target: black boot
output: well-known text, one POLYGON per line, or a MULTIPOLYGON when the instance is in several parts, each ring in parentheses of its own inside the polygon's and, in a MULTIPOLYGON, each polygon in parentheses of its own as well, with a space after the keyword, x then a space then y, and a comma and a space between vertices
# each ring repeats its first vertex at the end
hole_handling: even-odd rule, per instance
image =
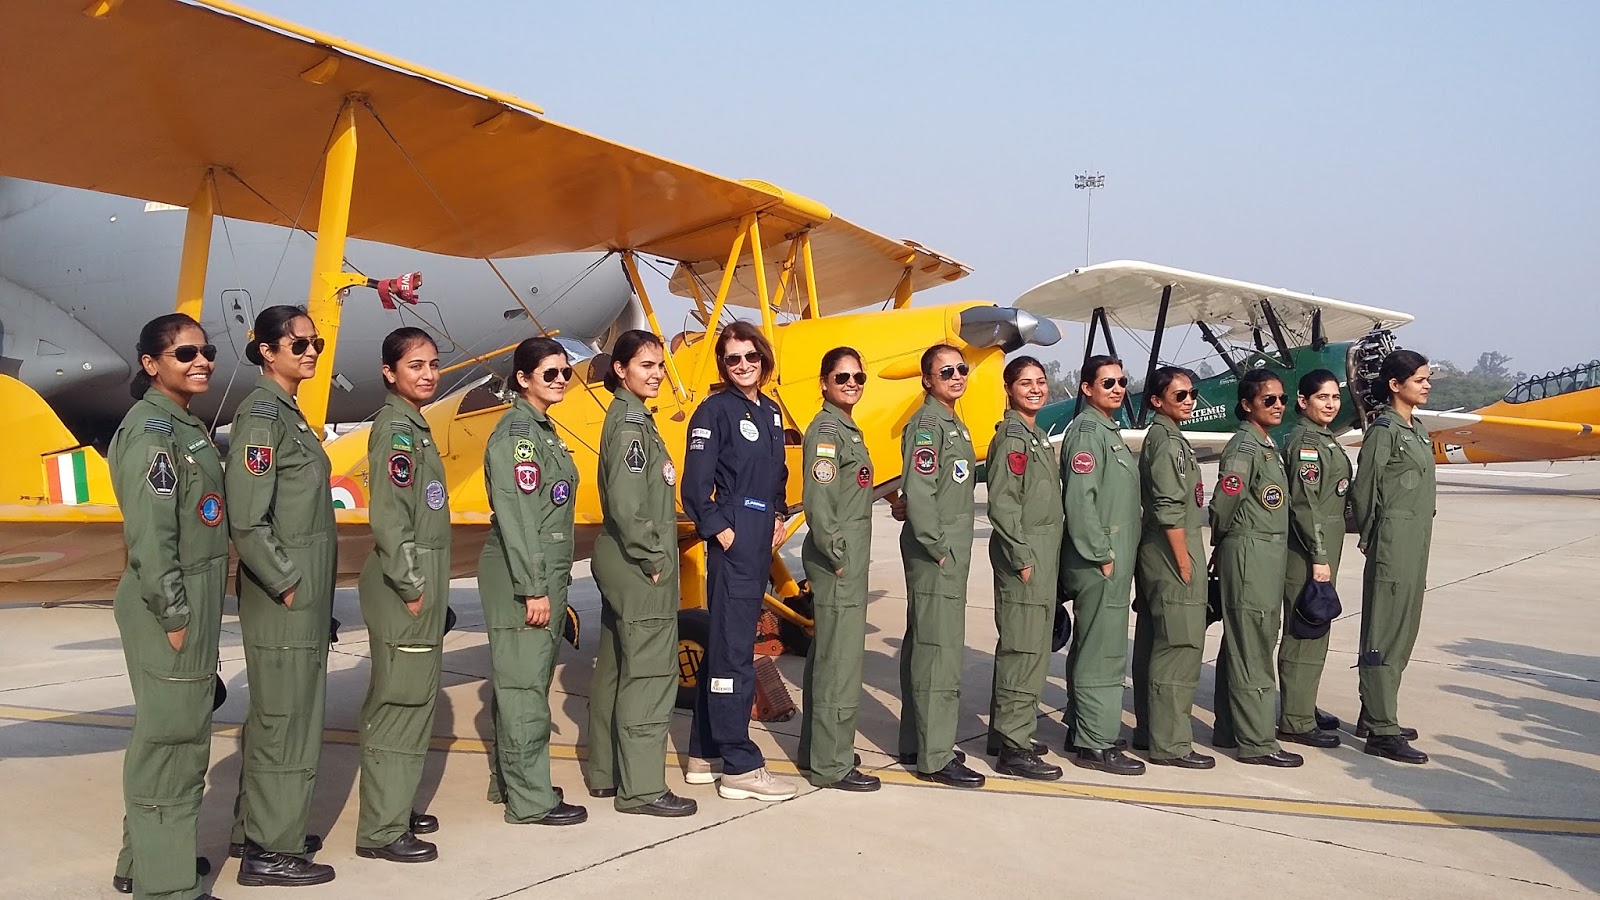
POLYGON ((412 863, 430 862, 438 858, 437 846, 432 843, 420 840, 412 832, 406 832, 383 847, 356 847, 356 855, 365 858, 380 859, 393 862, 412 863))
MULTIPOLYGON (((320 851, 324 845, 321 836, 314 834, 306 834, 305 839, 304 849, 301 855, 310 856, 320 851)), ((236 859, 244 857, 245 843, 229 843, 229 856, 236 859)))
POLYGON ((1083 748, 1075 748, 1071 761, 1079 767, 1093 769, 1116 775, 1138 776, 1145 773, 1145 766, 1142 761, 1128 756, 1119 748, 1114 747, 1102 750, 1083 748))
POLYGON ((440 826, 439 821, 435 816, 425 813, 413 812, 409 816, 409 829, 413 835, 430 834, 438 831, 440 826))
POLYGON ((247 886, 268 886, 291 887, 321 884, 335 880, 335 871, 332 866, 314 863, 297 856, 266 851, 251 843, 246 848, 236 879, 239 884, 247 886))
POLYGON ((1402 735, 1373 735, 1367 738, 1364 753, 1410 764, 1425 764, 1430 760, 1427 754, 1411 746, 1407 738, 1402 735))
MULTIPOLYGON (((898 762, 907 767, 915 767, 918 760, 918 754, 915 752, 901 754, 898 758, 898 762)), ((964 764, 967 759, 967 755, 961 749, 954 749, 954 762, 964 764)))
POLYGON ((587 821, 587 810, 581 806, 567 804, 563 801, 558 801, 557 805, 543 817, 530 823, 551 826, 559 826, 579 824, 587 821))
POLYGON ((1058 766, 1044 762, 1034 751, 1005 748, 999 753, 995 768, 996 773, 1034 780, 1054 781, 1062 777, 1064 771, 1058 766))
MULTIPOLYGON (((1412 741, 1417 739, 1419 735, 1417 729, 1401 726, 1398 735, 1408 741, 1412 741)), ((1368 728, 1364 720, 1358 720, 1354 733, 1357 738, 1365 739, 1370 736, 1368 728)))
POLYGON ((685 817, 693 815, 697 812, 698 806, 695 800, 678 796, 669 790, 653 801, 645 805, 617 810, 622 813, 654 816, 659 817, 685 817))
MULTIPOLYGON (((1004 749, 1003 744, 997 736, 991 735, 991 742, 986 745, 986 754, 991 757, 999 757, 1004 749)), ((1030 739, 1029 750, 1036 756, 1042 757, 1048 753, 1048 748, 1046 744, 1036 739, 1030 739)))
POLYGON ((1182 757, 1168 758, 1156 758, 1152 756, 1149 760, 1150 764, 1191 769, 1214 769, 1216 764, 1214 757, 1192 751, 1182 757))
POLYGON ((820 786, 827 788, 853 792, 870 792, 879 790, 881 786, 881 779, 876 776, 869 775, 862 773, 857 769, 852 768, 845 776, 838 781, 820 786))
POLYGON ((1240 764, 1257 765, 1284 768, 1301 767, 1304 761, 1301 755, 1281 750, 1270 754, 1250 756, 1240 756, 1236 759, 1240 764))
POLYGON ((1332 715, 1318 708, 1314 711, 1315 717, 1316 729, 1324 731, 1335 731, 1340 727, 1341 723, 1338 717, 1332 715))
POLYGON ((986 777, 968 768, 959 758, 953 760, 940 770, 929 773, 918 771, 915 776, 920 780, 941 784, 952 787, 974 789, 983 787, 986 781, 986 777))
MULTIPOLYGON (((797 770, 801 772, 810 772, 809 758, 803 758, 795 762, 797 770)), ((853 754, 853 759, 852 766, 860 767, 862 760, 858 752, 853 754)))
POLYGON ((1329 749, 1339 747, 1341 743, 1338 733, 1319 729, 1301 733, 1292 733, 1279 729, 1276 737, 1281 741, 1291 742, 1318 748, 1329 749))

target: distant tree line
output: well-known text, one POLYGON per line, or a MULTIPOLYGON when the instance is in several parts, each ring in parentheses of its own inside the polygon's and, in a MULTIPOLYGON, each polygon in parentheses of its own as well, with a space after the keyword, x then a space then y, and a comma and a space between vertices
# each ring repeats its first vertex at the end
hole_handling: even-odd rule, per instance
POLYGON ((1529 377, 1524 371, 1512 372, 1509 367, 1510 357, 1498 351, 1481 353, 1476 364, 1467 372, 1448 360, 1440 359, 1432 361, 1432 388, 1427 405, 1430 410, 1443 411, 1455 409, 1474 410, 1489 405, 1502 398, 1511 387, 1529 377))

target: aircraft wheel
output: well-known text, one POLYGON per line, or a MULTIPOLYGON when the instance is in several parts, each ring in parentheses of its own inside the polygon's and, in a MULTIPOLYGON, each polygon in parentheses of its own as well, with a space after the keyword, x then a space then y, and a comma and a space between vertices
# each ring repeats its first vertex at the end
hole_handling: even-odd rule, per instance
MULTIPOLYGON (((800 657, 807 656, 814 636, 811 631, 780 616, 779 623, 779 638, 784 646, 785 652, 800 657)), ((814 619, 814 596, 809 588, 808 581, 803 580, 799 583, 800 593, 788 603, 789 608, 808 619, 814 619)))
POLYGON ((678 641, 679 683, 675 704, 678 709, 693 710, 700 668, 705 658, 709 638, 710 624, 708 611, 702 608, 679 609, 678 616, 678 641))

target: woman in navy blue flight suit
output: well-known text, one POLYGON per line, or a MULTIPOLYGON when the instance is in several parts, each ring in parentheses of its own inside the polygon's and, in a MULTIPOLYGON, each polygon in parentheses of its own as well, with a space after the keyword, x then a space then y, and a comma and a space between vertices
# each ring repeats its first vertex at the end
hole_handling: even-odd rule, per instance
POLYGON ((771 564, 771 551, 784 537, 786 467, 784 430, 778 404, 759 392, 774 370, 775 358, 769 342, 754 325, 736 321, 721 332, 714 348, 723 388, 705 399, 691 419, 681 490, 684 510, 708 545, 707 569, 710 634, 699 674, 686 773, 688 784, 718 783, 718 794, 726 799, 787 800, 797 795, 796 786, 775 780, 766 769, 763 755, 749 737, 749 717, 755 691, 752 647, 771 564))

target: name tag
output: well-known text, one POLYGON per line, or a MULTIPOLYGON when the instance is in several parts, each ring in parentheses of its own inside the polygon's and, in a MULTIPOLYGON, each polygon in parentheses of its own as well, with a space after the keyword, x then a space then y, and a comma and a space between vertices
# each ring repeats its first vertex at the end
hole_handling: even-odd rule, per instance
POLYGON ((747 508, 759 511, 768 511, 768 504, 764 501, 757 499, 748 497, 743 499, 743 505, 747 508))

